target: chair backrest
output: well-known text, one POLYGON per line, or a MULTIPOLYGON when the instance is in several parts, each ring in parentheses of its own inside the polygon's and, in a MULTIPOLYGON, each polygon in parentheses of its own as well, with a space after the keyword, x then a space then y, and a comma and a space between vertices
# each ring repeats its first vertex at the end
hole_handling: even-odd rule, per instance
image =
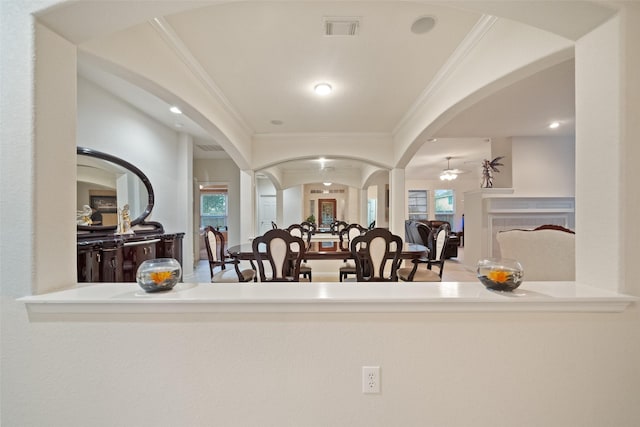
POLYGON ((277 229, 272 229, 253 240, 252 246, 254 258, 257 262, 261 282, 295 282, 299 281, 300 269, 300 265, 305 253, 305 243, 300 237, 292 236, 287 230, 277 229))
POLYGON ((226 265, 224 261, 225 257, 224 253, 225 247, 225 240, 223 234, 211 226, 207 226, 204 230, 204 238, 208 259, 211 276, 213 279, 214 273, 214 268, 219 266, 224 270, 226 265))
POLYGON ((416 243, 429 247, 429 236, 432 230, 432 228, 424 223, 416 222, 415 225, 415 229, 418 235, 419 240, 416 243))
POLYGON ((414 227, 414 221, 410 220, 405 220, 405 241, 409 243, 415 243, 414 239, 414 235, 412 230, 414 227))
POLYGON ((376 221, 374 220, 369 224, 368 229, 370 230, 374 229, 376 225, 376 221))
POLYGON ((273 221, 271 221, 271 223, 272 229, 276 229, 278 228, 277 224, 273 221))
POLYGON ((444 265, 446 258, 445 254, 450 235, 450 229, 448 223, 443 223, 442 225, 430 233, 433 237, 433 255, 429 259, 429 269, 432 269, 432 266, 437 266, 439 270, 438 273, 441 279, 444 271, 444 265))
POLYGON ((334 221, 330 226, 331 233, 335 235, 338 235, 342 230, 348 226, 348 224, 344 221, 334 221))
POLYGON ((449 225, 445 223, 437 228, 434 234, 434 245, 433 243, 434 251, 434 256, 433 260, 437 261, 444 260, 447 243, 450 233, 449 225))
POLYGON ((360 225, 355 223, 349 224, 346 228, 342 229, 339 234, 339 245, 341 250, 350 250, 350 243, 354 238, 363 234, 367 232, 368 230, 360 225))
POLYGON ((305 250, 309 248, 310 243, 312 234, 309 229, 305 227, 301 224, 291 224, 286 230, 293 236, 300 237, 304 241, 305 245, 305 250))
POLYGON ((301 226, 306 229, 309 233, 313 234, 316 232, 317 228, 316 224, 311 222, 305 221, 304 221, 300 223, 301 226))
POLYGON ((397 281, 397 271, 403 244, 402 238, 383 228, 376 228, 356 237, 351 242, 351 252, 356 264, 356 274, 358 282, 370 282, 397 281))
POLYGON ((419 224, 423 226, 425 224, 421 224, 416 221, 412 220, 405 220, 405 241, 409 243, 413 243, 420 244, 427 246, 427 241, 422 239, 418 229, 419 224))
POLYGON ((575 281, 575 232, 559 227, 543 227, 533 230, 508 230, 497 233, 496 237, 502 257, 514 259, 522 264, 525 280, 548 281, 575 281))

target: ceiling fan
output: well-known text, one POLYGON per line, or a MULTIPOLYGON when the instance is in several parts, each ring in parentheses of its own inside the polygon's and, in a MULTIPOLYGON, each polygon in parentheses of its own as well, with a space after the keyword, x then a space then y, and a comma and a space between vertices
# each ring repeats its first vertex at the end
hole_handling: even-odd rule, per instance
POLYGON ((459 174, 464 173, 465 173, 465 171, 458 169, 451 169, 450 166, 450 161, 453 157, 449 156, 447 158, 446 156, 447 164, 447 168, 442 171, 440 175, 440 180, 449 180, 447 181, 455 180, 459 174))

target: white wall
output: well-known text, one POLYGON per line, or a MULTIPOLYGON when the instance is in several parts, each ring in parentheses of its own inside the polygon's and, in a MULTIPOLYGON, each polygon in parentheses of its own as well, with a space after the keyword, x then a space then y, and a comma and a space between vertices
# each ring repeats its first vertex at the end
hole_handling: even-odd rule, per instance
MULTIPOLYGON (((623 278, 621 262, 622 257, 623 241, 628 239, 626 228, 621 221, 625 214, 622 209, 624 199, 630 196, 638 206, 637 185, 640 180, 638 173, 638 162, 632 164, 624 155, 624 132, 621 127, 626 121, 637 123, 639 101, 636 90, 635 104, 629 102, 628 107, 635 105, 637 110, 626 113, 621 111, 625 102, 625 87, 621 81, 625 60, 620 61, 621 50, 629 40, 621 39, 624 33, 620 31, 621 19, 614 18, 580 40, 576 47, 576 123, 577 133, 576 156, 577 162, 576 213, 576 279, 594 283, 611 277, 610 287, 614 288, 623 278), (604 224, 588 212, 598 212, 606 219, 604 224), (594 247, 599 247, 599 254, 608 254, 598 259, 590 249, 594 247), (626 187, 628 194, 623 197, 621 189, 626 187), (635 176, 635 180, 624 176, 623 174, 635 176), (588 196, 598 194, 597 200, 588 196)), ((638 144, 632 139, 627 139, 626 145, 638 144)), ((629 74, 628 81, 635 80, 635 76, 629 74)), ((632 58, 638 59, 637 49, 632 58)), ((637 237, 629 239, 637 243, 637 237)), ((635 222, 628 218, 627 223, 635 222)), ((633 94, 628 99, 633 100, 633 94)))
MULTIPOLYGON (((63 200, 74 200, 73 173, 57 173, 34 161, 33 152, 50 143, 51 161, 64 163, 74 150, 73 123, 58 122, 61 131, 34 135, 32 79, 33 30, 30 3, 14 2, 2 10, 3 53, 0 57, 3 82, 12 82, 1 100, 2 240, 0 246, 2 313, 2 420, 2 426, 220 426, 463 426, 636 427, 640 420, 640 370, 639 309, 635 306, 620 314, 574 313, 492 313, 298 314, 217 314, 124 316, 89 319, 81 315, 55 321, 32 318, 15 298, 33 292, 35 272, 51 271, 42 283, 54 286, 67 273, 65 260, 74 258, 73 249, 55 239, 56 252, 46 252, 55 230, 34 234, 34 228, 47 225, 42 211, 35 209, 33 198, 43 197, 40 185, 49 181, 63 200), (361 366, 378 364, 382 369, 382 394, 361 394, 361 366)), ((73 219, 65 220, 68 210, 52 205, 50 223, 63 229, 60 236, 73 233, 73 219)), ((614 159, 613 166, 625 165, 625 179, 638 183, 637 158, 614 159)), ((45 46, 50 56, 37 56, 41 67, 68 57, 55 46, 45 46)), ((55 115, 55 107, 37 110, 39 121, 55 115)), ((597 150, 602 142, 586 137, 584 150, 597 150)), ((638 212, 638 200, 630 191, 626 207, 638 212)), ((586 190, 576 195, 589 201, 601 198, 586 190)), ((628 248, 631 261, 639 256, 638 245, 628 248)), ((612 225, 621 229, 635 221, 621 222, 617 216, 612 225)), ((52 91, 52 101, 65 100, 64 93, 52 91)), ((585 210, 586 218, 601 219, 601 214, 585 210)), ((631 290, 639 295, 637 283, 630 279, 631 290)), ((637 97, 628 108, 638 113, 637 97)), ((590 170, 577 172, 579 180, 590 170)), ((636 141, 621 139, 624 146, 636 141)))
MULTIPOLYGON (((160 222, 167 232, 188 232, 187 224, 179 213, 180 206, 176 202, 180 190, 182 194, 185 177, 177 175, 183 164, 179 164, 179 140, 177 132, 164 126, 85 79, 78 78, 78 112, 77 145, 92 148, 122 158, 137 167, 150 179, 155 195, 154 209, 147 220, 160 222)), ((182 162, 191 161, 183 156, 182 162)))
POLYGON ((303 192, 303 185, 299 185, 283 190, 283 226, 301 222, 305 220, 307 216, 304 215, 303 199, 304 201, 303 192))
POLYGON ((512 137, 512 169, 514 196, 518 197, 535 196, 558 197, 569 197, 575 195, 575 139, 571 137, 512 137))

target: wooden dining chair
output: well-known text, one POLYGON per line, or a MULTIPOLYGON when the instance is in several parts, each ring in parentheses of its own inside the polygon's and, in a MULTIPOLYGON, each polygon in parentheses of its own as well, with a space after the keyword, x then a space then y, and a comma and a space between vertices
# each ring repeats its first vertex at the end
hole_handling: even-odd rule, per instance
POLYGON ((316 232, 317 228, 316 224, 308 221, 304 221, 300 223, 300 224, 304 229, 312 235, 316 232))
POLYGON ((428 282, 436 282, 441 281, 446 258, 445 253, 450 233, 448 224, 443 224, 436 230, 433 248, 428 257, 413 260, 413 266, 400 268, 398 270, 398 278, 403 281, 428 282), (437 267, 437 271, 432 270, 434 266, 437 267), (425 264, 426 268, 419 268, 425 264))
POLYGON ((357 282, 394 282, 398 281, 397 272, 403 245, 403 241, 401 237, 393 234, 388 230, 381 228, 376 228, 356 237, 350 243, 351 254, 355 261, 357 282))
MULTIPOLYGON (((339 246, 342 251, 350 251, 350 243, 354 238, 367 232, 368 230, 358 224, 354 223, 355 224, 350 224, 339 233, 339 246)), ((349 275, 356 275, 356 271, 355 262, 352 260, 345 260, 344 265, 339 268, 339 281, 341 282, 345 279, 347 279, 349 275)))
MULTIPOLYGON (((293 224, 286 228, 290 234, 294 236, 299 237, 305 242, 305 251, 309 249, 312 233, 310 229, 301 224, 293 224)), ((311 283, 312 279, 312 268, 307 265, 306 259, 304 259, 300 267, 300 273, 302 277, 308 279, 311 283)))
POLYGON ((225 239, 223 234, 211 226, 207 226, 204 231, 204 238, 208 259, 211 278, 211 282, 215 283, 234 282, 250 282, 256 278, 254 269, 245 269, 241 270, 239 267, 239 260, 231 258, 225 256, 225 239), (225 269, 228 264, 233 265, 234 269, 225 269), (215 270, 219 267, 219 272, 215 270))
POLYGON ((331 234, 335 235, 339 235, 340 232, 349 225, 349 224, 344 221, 338 220, 333 222, 332 222, 330 226, 331 234))
POLYGON ((262 282, 298 282, 300 274, 300 267, 305 251, 305 243, 300 237, 292 236, 287 230, 279 229, 273 229, 268 231, 261 236, 255 238, 252 243, 253 256, 257 263, 260 280, 262 282))

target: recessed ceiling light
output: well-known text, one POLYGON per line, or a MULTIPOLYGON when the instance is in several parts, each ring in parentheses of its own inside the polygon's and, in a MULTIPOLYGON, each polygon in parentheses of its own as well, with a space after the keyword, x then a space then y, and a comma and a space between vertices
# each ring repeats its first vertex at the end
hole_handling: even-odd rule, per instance
POLYGON ((437 142, 437 138, 431 138, 426 141, 428 142, 437 142))
POLYGON ((330 182, 324 182, 324 184, 323 182, 324 186, 330 186, 333 184, 330 182))
POLYGON ((271 120, 271 122, 270 123, 274 125, 279 126, 283 124, 283 121, 281 120, 271 120))
POLYGON ((560 125, 560 123, 556 121, 555 121, 551 123, 550 122, 549 128, 554 129, 558 128, 560 125))
POLYGON ((421 17, 414 21, 411 27, 411 31, 415 34, 424 34, 428 32, 434 28, 436 23, 435 17, 431 16, 425 16, 421 17))
POLYGON ((314 88, 315 93, 322 96, 327 95, 332 91, 332 88, 330 84, 326 83, 318 83, 314 88))
POLYGON ((171 112, 175 114, 182 114, 182 111, 176 106, 171 106, 170 109, 171 112))

